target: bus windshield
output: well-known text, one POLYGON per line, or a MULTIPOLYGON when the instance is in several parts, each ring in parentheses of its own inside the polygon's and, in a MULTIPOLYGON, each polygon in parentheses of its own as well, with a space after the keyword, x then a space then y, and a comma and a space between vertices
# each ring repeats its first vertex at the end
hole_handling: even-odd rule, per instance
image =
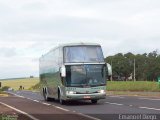
POLYGON ((105 71, 106 67, 105 65, 78 65, 70 66, 72 65, 67 65, 66 68, 67 75, 66 78, 66 82, 67 86, 72 86, 70 87, 79 86, 96 86, 105 85, 106 83, 106 78, 105 80, 106 75, 105 71))
POLYGON ((67 46, 69 47, 64 47, 64 61, 67 63, 71 63, 86 62, 104 62, 104 59, 101 47, 99 46, 67 46))

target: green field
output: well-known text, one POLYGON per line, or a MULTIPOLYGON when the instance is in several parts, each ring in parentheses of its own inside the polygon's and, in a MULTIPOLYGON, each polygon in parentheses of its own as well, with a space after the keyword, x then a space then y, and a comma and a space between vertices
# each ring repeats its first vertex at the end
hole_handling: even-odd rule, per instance
POLYGON ((21 79, 9 80, 4 80, 0 81, 2 83, 2 87, 7 86, 13 88, 14 90, 18 90, 20 86, 23 86, 25 90, 31 89, 30 88, 38 83, 39 83, 39 78, 23 78, 25 79, 21 79))
POLYGON ((136 82, 132 81, 108 81, 107 84, 107 90, 110 91, 139 91, 154 92, 160 92, 160 90, 159 86, 157 82, 141 81, 134 81, 136 82))
MULTIPOLYGON (((160 92, 160 90, 159 86, 157 82, 141 81, 135 81, 137 82, 129 81, 107 81, 107 91, 127 91, 136 92, 140 91, 144 92, 142 91, 151 92, 160 92)), ((1 83, 2 81, 2 87, 7 86, 8 86, 14 89, 14 90, 18 90, 20 86, 23 86, 25 90, 31 89, 30 90, 36 89, 36 91, 39 87, 39 78, 27 78, 25 79, 20 79, 10 80, 6 80, 0 81, 1 83)))

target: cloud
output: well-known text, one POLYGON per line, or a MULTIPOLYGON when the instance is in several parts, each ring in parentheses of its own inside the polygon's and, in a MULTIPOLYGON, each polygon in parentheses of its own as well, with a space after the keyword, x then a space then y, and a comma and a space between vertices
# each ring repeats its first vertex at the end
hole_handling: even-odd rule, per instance
POLYGON ((0 57, 5 57, 9 58, 17 55, 16 50, 15 48, 0 48, 0 57))
POLYGON ((38 59, 40 56, 59 44, 63 43, 82 42, 90 42, 101 43, 105 56, 112 55, 121 52, 125 53, 128 52, 139 53, 150 52, 154 50, 159 48, 160 40, 159 42, 160 37, 159 33, 160 29, 160 7, 159 9, 160 1, 158 0, 135 0, 131 1, 127 0, 84 0, 86 1, 78 0, 29 0, 25 1, 19 0, 0 0, 0 63, 1 61, 0 67, 5 70, 9 69, 9 71, 3 71, 3 77, 21 76, 26 75, 33 74, 38 76, 38 59), (24 73, 18 73, 21 69, 24 73), (12 59, 12 62, 7 60, 12 59))
POLYGON ((2 58, 1 56, 0 68, 1 66, 0 73, 0 79, 5 78, 10 78, 25 77, 29 77, 30 75, 37 76, 38 76, 39 71, 38 68, 38 62, 33 61, 32 58, 28 57, 19 57, 15 56, 11 58, 10 57, 8 58, 4 57, 2 58))

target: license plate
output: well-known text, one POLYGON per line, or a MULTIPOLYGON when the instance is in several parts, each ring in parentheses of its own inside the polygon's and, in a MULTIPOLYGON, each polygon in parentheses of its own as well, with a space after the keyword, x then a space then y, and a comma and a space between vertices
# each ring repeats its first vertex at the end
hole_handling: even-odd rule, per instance
POLYGON ((84 96, 84 98, 86 98, 87 99, 92 97, 89 96, 84 96))

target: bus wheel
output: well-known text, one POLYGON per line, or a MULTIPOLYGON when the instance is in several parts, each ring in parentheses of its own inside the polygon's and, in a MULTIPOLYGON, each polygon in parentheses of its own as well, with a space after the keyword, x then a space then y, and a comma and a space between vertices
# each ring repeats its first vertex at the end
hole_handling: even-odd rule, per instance
POLYGON ((99 101, 97 100, 91 100, 92 103, 95 104, 99 101))
POLYGON ((48 96, 46 89, 44 89, 43 92, 43 94, 45 101, 49 101, 50 99, 48 96))
POLYGON ((61 105, 64 105, 65 104, 65 100, 62 99, 61 94, 62 93, 58 92, 58 98, 61 105))

